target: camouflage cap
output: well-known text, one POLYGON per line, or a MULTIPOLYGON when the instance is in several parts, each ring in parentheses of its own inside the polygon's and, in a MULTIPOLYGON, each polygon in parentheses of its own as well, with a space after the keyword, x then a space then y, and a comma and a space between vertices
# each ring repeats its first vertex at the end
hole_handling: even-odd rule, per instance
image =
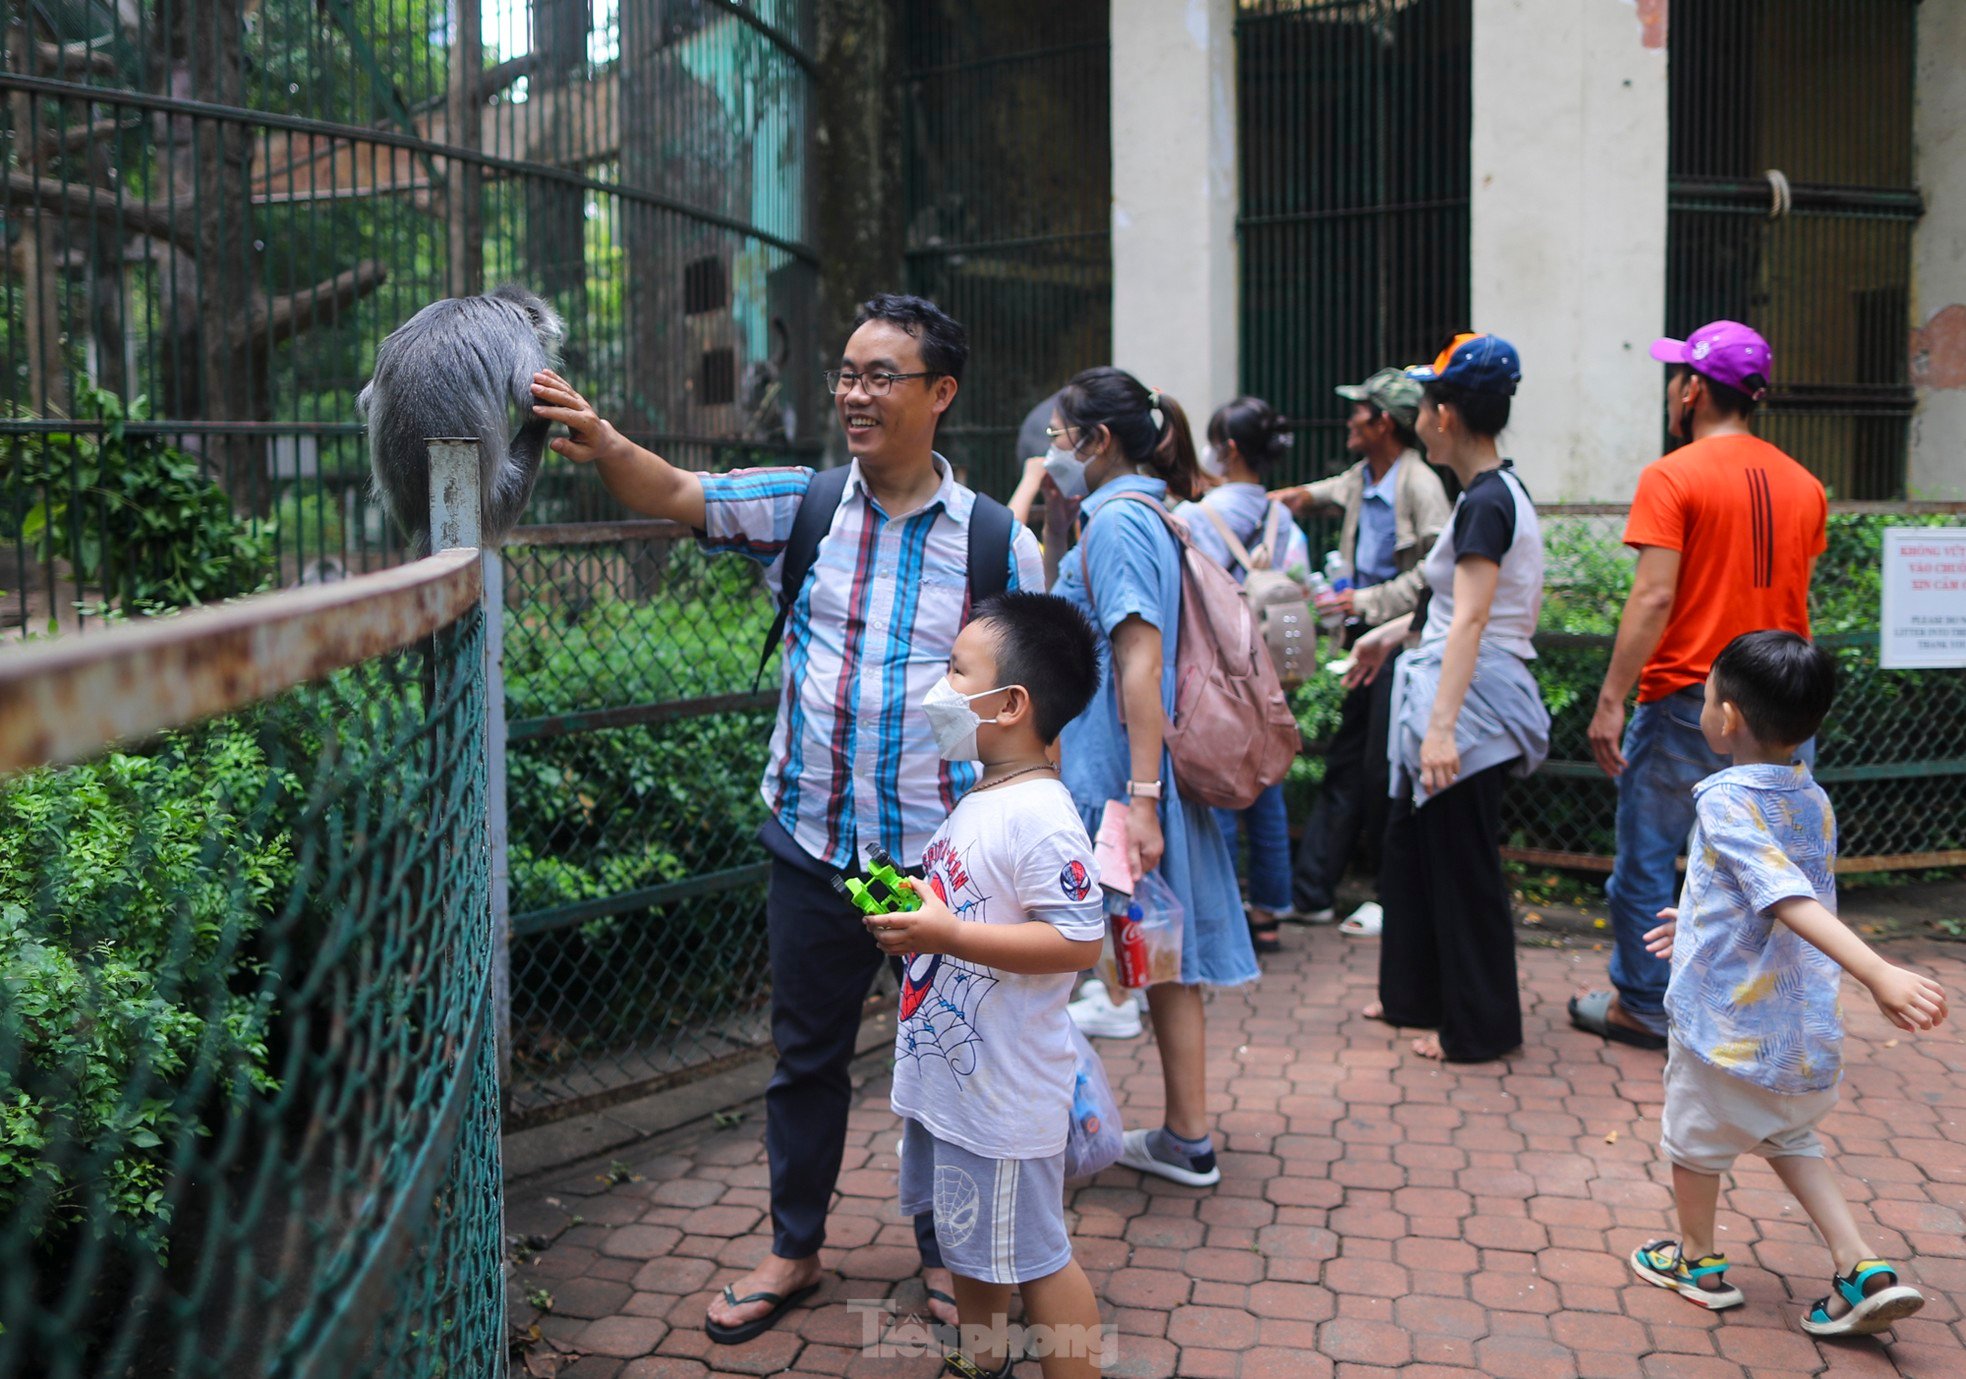
POLYGON ((1415 424, 1422 399, 1422 385, 1399 368, 1383 368, 1373 374, 1361 384, 1339 386, 1335 390, 1338 395, 1351 401, 1372 404, 1409 429, 1415 424))

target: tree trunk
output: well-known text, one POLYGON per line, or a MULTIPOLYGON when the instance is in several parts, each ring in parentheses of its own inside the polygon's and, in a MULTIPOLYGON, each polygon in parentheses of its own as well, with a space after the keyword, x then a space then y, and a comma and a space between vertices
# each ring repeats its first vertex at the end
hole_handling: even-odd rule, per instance
MULTIPOLYGON (((260 259, 254 247, 250 192, 251 128, 235 120, 194 121, 191 132, 196 256, 199 269, 196 298, 202 411, 193 415, 207 421, 247 421, 260 416, 252 330, 240 328, 251 319, 260 259)), ((186 48, 192 95, 197 101, 242 108, 245 104, 244 33, 236 0, 192 0, 189 11, 191 41, 186 48)), ((262 442, 253 437, 211 436, 205 449, 236 504, 265 512, 270 497, 264 475, 262 442)))
MULTIPOLYGON (((855 188, 854 194, 815 197, 813 241, 819 257, 817 359, 792 364, 816 371, 834 367, 859 303, 874 293, 905 291, 902 79, 902 18, 897 0, 819 0, 815 153, 811 185, 823 189, 855 188)), ((838 426, 821 421, 829 464, 846 462, 845 437, 838 426)))

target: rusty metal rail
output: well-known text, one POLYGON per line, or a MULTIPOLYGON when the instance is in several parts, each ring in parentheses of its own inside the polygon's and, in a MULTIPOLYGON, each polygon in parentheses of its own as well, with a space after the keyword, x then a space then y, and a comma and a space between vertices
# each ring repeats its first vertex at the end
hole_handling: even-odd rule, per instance
POLYGON ((101 751, 106 743, 130 741, 221 714, 411 643, 455 621, 477 603, 482 593, 480 554, 475 548, 443 551, 426 560, 333 584, 271 594, 33 646, 0 657, 0 773, 79 761, 101 751))

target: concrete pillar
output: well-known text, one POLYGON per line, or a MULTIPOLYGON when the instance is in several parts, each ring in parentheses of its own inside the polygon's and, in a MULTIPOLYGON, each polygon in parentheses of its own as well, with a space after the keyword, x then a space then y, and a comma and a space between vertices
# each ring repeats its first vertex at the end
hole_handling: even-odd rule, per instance
POLYGON ((1238 393, 1238 277, 1236 247, 1237 197, 1234 0, 1115 0, 1112 7, 1113 362, 1180 401, 1198 432, 1211 410, 1238 393))
POLYGON ((1917 408, 1911 424, 1908 493, 1913 498, 1966 500, 1966 71, 1958 57, 1966 48, 1966 5, 1925 3, 1918 8, 1915 128, 1915 172, 1927 209, 1913 236, 1911 378, 1917 393, 1917 408))
POLYGON ((1648 344, 1663 332, 1667 217, 1668 90, 1663 5, 1629 0, 1473 0, 1471 251, 1471 326, 1509 338, 1521 352, 1524 375, 1504 442, 1538 500, 1628 500, 1639 471, 1660 453, 1663 370, 1648 358, 1648 344))

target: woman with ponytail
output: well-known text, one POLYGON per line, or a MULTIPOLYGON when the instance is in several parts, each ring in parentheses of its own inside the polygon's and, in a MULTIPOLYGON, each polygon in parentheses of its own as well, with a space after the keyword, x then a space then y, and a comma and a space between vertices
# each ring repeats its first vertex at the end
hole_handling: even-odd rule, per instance
POLYGON ((1202 479, 1185 415, 1176 403, 1119 369, 1098 367, 1075 376, 1058 396, 1052 419, 1045 486, 1045 561, 1053 592, 1081 607, 1102 634, 1100 694, 1060 737, 1062 775, 1089 828, 1096 833, 1108 801, 1127 800, 1131 863, 1136 877, 1157 869, 1184 909, 1180 980, 1150 986, 1146 998, 1162 1060, 1166 1107, 1165 1126, 1128 1131, 1121 1163, 1181 1184, 1206 1187, 1219 1181, 1207 1110, 1203 986, 1244 984, 1259 975, 1228 846, 1210 809, 1186 805, 1177 792, 1163 738, 1174 702, 1182 552, 1156 507, 1200 495, 1202 479), (1074 514, 1080 519, 1079 541, 1067 551, 1074 514))
MULTIPOLYGON (((1292 439, 1286 421, 1264 400, 1244 395, 1218 408, 1209 421, 1199 468, 1217 484, 1196 501, 1182 504, 1174 514, 1188 526, 1194 544, 1244 583, 1248 572, 1235 547, 1262 568, 1282 572, 1309 589, 1310 557, 1307 540, 1289 511, 1268 496, 1266 480, 1276 464, 1289 454, 1292 439)), ((1292 911, 1292 879, 1288 816, 1281 782, 1266 788, 1246 810, 1216 810, 1218 823, 1234 858, 1246 834, 1248 845, 1249 904, 1246 912, 1255 950, 1260 954, 1280 951, 1280 918, 1292 911)))

